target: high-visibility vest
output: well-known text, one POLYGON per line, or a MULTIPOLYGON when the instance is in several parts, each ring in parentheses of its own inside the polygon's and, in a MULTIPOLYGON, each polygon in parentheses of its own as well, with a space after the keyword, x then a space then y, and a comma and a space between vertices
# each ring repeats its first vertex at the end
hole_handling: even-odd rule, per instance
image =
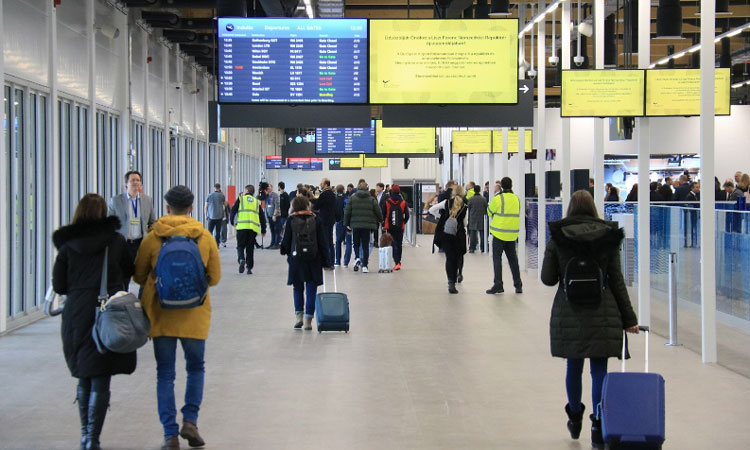
POLYGON ((491 234, 498 239, 505 241, 514 241, 518 238, 520 226, 520 200, 514 193, 502 193, 495 196, 488 207, 487 212, 491 219, 490 228, 491 234))
POLYGON ((256 234, 260 234, 261 230, 260 226, 259 209, 259 201, 251 195, 243 194, 239 199, 240 203, 238 213, 236 225, 236 230, 251 230, 256 232, 256 234))
POLYGON ((473 188, 472 189, 466 192, 466 198, 467 200, 471 198, 475 195, 473 188))

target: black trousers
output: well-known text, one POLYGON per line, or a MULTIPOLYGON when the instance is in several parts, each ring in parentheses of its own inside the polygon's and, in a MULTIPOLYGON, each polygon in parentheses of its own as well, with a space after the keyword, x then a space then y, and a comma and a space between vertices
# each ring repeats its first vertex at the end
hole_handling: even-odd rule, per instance
POLYGON ((393 247, 393 257, 395 264, 401 263, 402 253, 402 245, 404 230, 398 229, 390 229, 386 231, 388 231, 393 238, 392 249, 393 247))
POLYGON ((96 392, 100 393, 109 392, 110 386, 111 376, 107 375, 103 376, 87 378, 79 378, 78 385, 85 390, 91 392, 96 392))
POLYGON ((360 257, 362 266, 368 267, 370 238, 373 232, 372 230, 363 228, 354 228, 352 231, 354 253, 355 257, 360 257))
POLYGON ((492 252, 494 275, 494 282, 493 287, 498 288, 503 288, 502 271, 502 253, 505 252, 509 262, 515 288, 522 288, 518 259, 516 249, 516 241, 505 241, 492 237, 492 252))
POLYGON ((255 239, 257 235, 255 231, 247 229, 237 230, 237 247, 238 263, 245 259, 247 270, 251 270, 254 265, 254 259, 255 239))
POLYGON ((457 282, 457 275, 462 272, 464 261, 464 253, 460 252, 456 245, 452 243, 444 243, 443 246, 446 258, 445 267, 447 278, 449 283, 453 283, 457 282))
MULTIPOLYGON (((134 264, 141 242, 142 242, 142 238, 138 239, 132 240, 126 240, 127 247, 130 255, 134 264)), ((131 279, 129 276, 125 281, 124 288, 126 291, 129 290, 129 286, 131 279)))

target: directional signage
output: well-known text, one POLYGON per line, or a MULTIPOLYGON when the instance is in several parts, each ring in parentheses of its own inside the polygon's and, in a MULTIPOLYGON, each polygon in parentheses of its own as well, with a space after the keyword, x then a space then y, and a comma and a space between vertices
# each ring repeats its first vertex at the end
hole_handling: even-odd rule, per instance
POLYGON ((533 127, 533 104, 534 100, 533 81, 529 80, 518 80, 518 103, 509 105, 383 105, 383 127, 522 127, 533 127))

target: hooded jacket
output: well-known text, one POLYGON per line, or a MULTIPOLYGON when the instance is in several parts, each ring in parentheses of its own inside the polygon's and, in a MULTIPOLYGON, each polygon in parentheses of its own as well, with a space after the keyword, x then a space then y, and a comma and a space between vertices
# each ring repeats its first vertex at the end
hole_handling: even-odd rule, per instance
MULTIPOLYGON (((388 216, 389 208, 401 207, 404 200, 400 193, 389 193, 387 200, 384 196, 384 199, 381 203, 381 212, 384 219, 384 229, 392 231, 390 225, 388 216)), ((401 226, 401 230, 405 229, 406 225, 410 218, 408 204, 403 204, 403 222, 401 226)))
POLYGON ((383 220, 382 211, 376 199, 372 197, 367 190, 358 190, 350 199, 346 207, 344 217, 344 224, 354 229, 358 228, 363 229, 376 230, 378 226, 383 220))
POLYGON ((210 325, 211 311, 210 293, 208 293, 203 305, 187 309, 161 309, 155 285, 155 269, 163 238, 179 235, 188 237, 192 239, 199 238, 197 243, 205 268, 209 286, 217 285, 221 277, 221 268, 216 241, 200 222, 187 215, 168 215, 160 218, 153 226, 152 230, 141 243, 135 263, 134 281, 143 286, 142 304, 151 322, 150 338, 165 336, 198 339, 203 340, 207 339, 210 325))
POLYGON ((590 217, 573 216, 549 224, 551 239, 546 249, 540 278, 544 284, 550 286, 558 285, 552 308, 550 323, 551 352, 553 356, 567 358, 592 358, 615 357, 621 354, 624 329, 637 325, 637 318, 630 301, 621 270, 620 255, 620 244, 624 237, 623 229, 617 229, 617 224, 590 217), (560 282, 567 261, 577 254, 591 255, 606 274, 606 286, 600 304, 592 306, 574 305, 569 302, 560 282))
POLYGON ((94 324, 100 286, 105 246, 109 248, 108 257, 108 295, 124 289, 124 280, 131 276, 133 271, 133 264, 123 236, 116 231, 121 227, 118 217, 111 216, 100 220, 75 223, 61 228, 54 232, 52 238, 58 252, 53 269, 53 290, 59 294, 68 296, 62 314, 61 334, 65 359, 72 376, 82 378, 131 373, 136 369, 136 353, 119 354, 115 353, 100 354, 97 350, 91 332, 94 324))

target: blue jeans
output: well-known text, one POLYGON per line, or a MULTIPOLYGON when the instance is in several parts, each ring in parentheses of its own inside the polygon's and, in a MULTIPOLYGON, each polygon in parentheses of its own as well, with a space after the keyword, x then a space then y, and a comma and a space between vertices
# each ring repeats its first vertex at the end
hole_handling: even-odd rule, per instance
MULTIPOLYGON (((582 375, 584 363, 584 359, 567 359, 566 388, 568 398, 568 402, 572 411, 577 412, 581 410, 582 385, 582 375)), ((607 372, 607 358, 589 358, 590 364, 590 370, 592 381, 592 412, 597 418, 600 417, 599 410, 599 404, 601 403, 603 382, 607 372)))
POLYGON ((347 233, 346 226, 341 222, 336 222, 336 238, 335 261, 335 265, 341 265, 342 243, 345 245, 344 260, 343 264, 348 265, 351 258, 352 246, 352 237, 350 233, 347 233))
POLYGON ((317 285, 310 282, 306 282, 304 283, 293 283, 293 294, 295 310, 295 313, 304 312, 304 316, 312 318, 315 312, 315 301, 317 290, 317 285), (307 297, 306 303, 304 298, 305 293, 307 297), (303 303, 304 305, 304 311, 303 308, 303 303))
POLYGON ((221 241, 221 230, 223 221, 220 217, 219 219, 208 219, 208 230, 214 237, 218 245, 221 241))
POLYGON ((176 412, 174 386, 175 374, 176 345, 179 338, 183 349, 186 362, 187 379, 184 400, 185 404, 182 408, 183 421, 189 421, 197 425, 198 414, 202 400, 204 383, 204 362, 205 340, 169 337, 155 337, 153 341, 155 357, 157 365, 157 397, 159 417, 163 427, 165 438, 177 436, 179 429, 176 419, 176 412))

